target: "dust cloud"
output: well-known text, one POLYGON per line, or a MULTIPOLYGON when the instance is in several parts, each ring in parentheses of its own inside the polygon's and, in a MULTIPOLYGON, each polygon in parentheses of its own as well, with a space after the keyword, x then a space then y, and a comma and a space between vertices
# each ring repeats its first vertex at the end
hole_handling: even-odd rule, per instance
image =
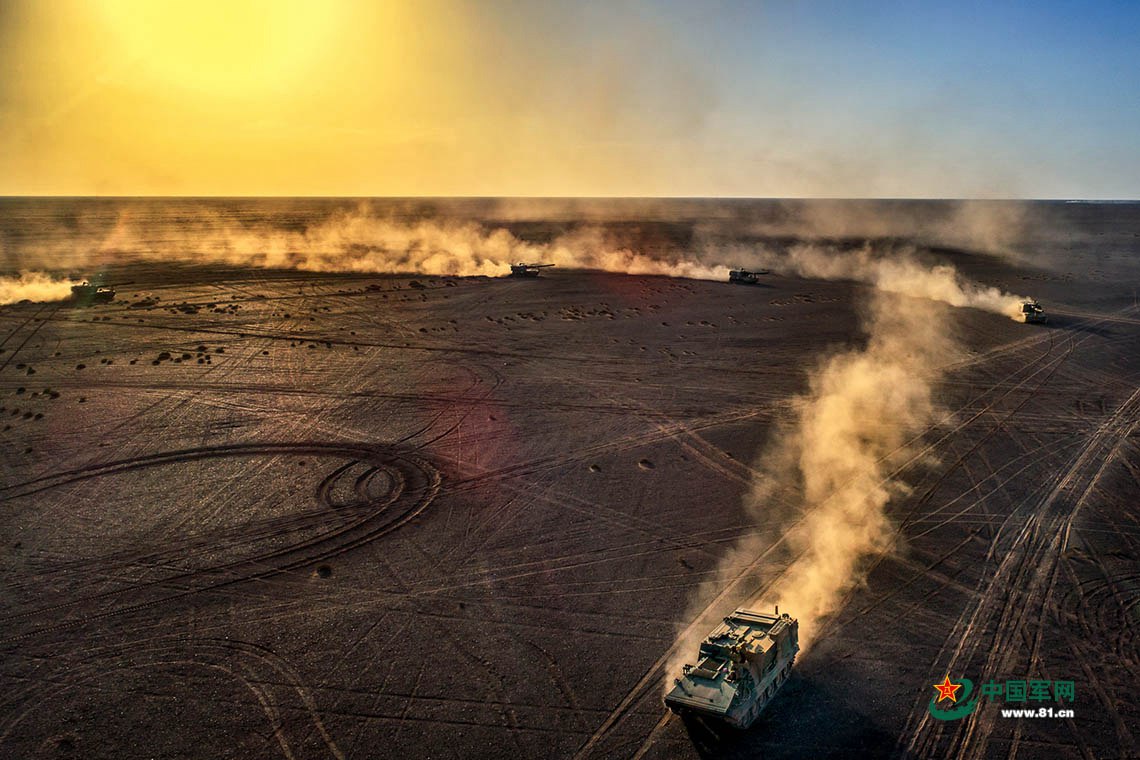
POLYGON ((961 277, 953 266, 942 264, 927 264, 917 260, 912 248, 888 254, 877 253, 870 244, 853 251, 841 251, 817 245, 801 244, 793 246, 785 256, 762 255, 761 261, 774 270, 810 278, 832 280, 847 280, 871 284, 876 290, 940 302, 956 307, 972 307, 1017 318, 1023 297, 1004 292, 997 288, 973 283, 961 277))
POLYGON ((140 261, 197 263, 308 271, 459 276, 501 276, 512 263, 541 261, 567 267, 630 273, 713 279, 727 278, 727 267, 701 263, 677 249, 647 251, 598 226, 580 226, 565 230, 547 242, 524 241, 504 226, 490 227, 476 222, 442 218, 408 220, 383 216, 364 204, 358 208, 333 212, 326 219, 295 229, 272 223, 241 224, 199 208, 179 220, 141 221, 124 211, 110 229, 88 237, 84 246, 68 236, 61 236, 62 242, 22 250, 17 263, 21 268, 86 271, 111 264, 140 261))
POLYGON ((755 260, 776 270, 811 278, 852 280, 873 285, 862 315, 866 344, 826 357, 809 375, 807 392, 793 400, 792 418, 774 433, 754 469, 758 473, 744 503, 755 524, 770 526, 743 537, 720 563, 716 580, 698 590, 666 668, 665 690, 670 689, 683 664, 694 656, 701 640, 730 607, 732 588, 751 576, 767 587, 743 605, 767 612, 778 606, 799 620, 801 649, 813 644, 824 619, 838 608, 847 592, 862 582, 868 560, 892 549, 895 530, 886 510, 892 499, 909 491, 900 471, 920 458, 919 441, 943 416, 934 394, 946 362, 959 354, 947 307, 973 307, 1014 318, 1022 298, 963 279, 951 265, 921 263, 907 249, 888 256, 865 247, 846 251, 806 244, 794 246, 783 255, 754 251, 755 260))
POLYGON ((793 422, 776 436, 760 463, 763 477, 749 496, 748 509, 763 515, 773 490, 788 489, 802 495, 802 512, 785 538, 784 551, 791 562, 767 591, 751 603, 763 610, 778 604, 800 620, 801 647, 810 647, 822 618, 834 611, 844 594, 861 581, 861 567, 866 559, 889 549, 894 531, 885 509, 894 496, 907 493, 907 485, 896 472, 915 456, 915 439, 939 417, 933 392, 945 360, 959 351, 949 333, 947 316, 923 301, 876 290, 868 309, 866 347, 833 355, 811 374, 808 393, 795 400, 793 422))
POLYGON ((731 265, 762 267, 807 277, 841 278, 871 283, 882 289, 920 295, 956 305, 976 305, 986 299, 991 309, 1004 294, 963 283, 950 268, 928 266, 894 249, 900 239, 913 241, 912 251, 921 246, 952 244, 1012 256, 1033 215, 1028 206, 1019 203, 961 202, 931 206, 923 203, 786 201, 747 205, 696 200, 624 199, 472 199, 457 206, 471 216, 450 216, 414 200, 381 203, 364 202, 303 221, 247 210, 228 214, 207 203, 156 208, 126 203, 107 216, 101 208, 76 215, 65 209, 60 217, 71 220, 38 236, 38 242, 0 253, 4 269, 68 273, 81 276, 102 267, 134 261, 198 263, 309 271, 460 276, 496 276, 505 274, 510 263, 543 261, 563 267, 705 279, 724 279, 731 265), (680 232, 679 239, 639 239, 637 230, 655 224, 680 232), (843 239, 872 240, 858 252, 841 248, 843 239))
POLYGON ((866 346, 831 356, 810 375, 808 393, 795 401, 794 423, 776 436, 762 456, 759 470, 765 474, 749 496, 748 509, 761 514, 772 488, 790 487, 802 494, 803 514, 785 538, 792 563, 754 603, 762 609, 781 604, 800 620, 801 646, 810 647, 821 619, 833 611, 845 593, 861 581, 860 569, 865 559, 889 549, 893 529, 885 510, 892 497, 908 491, 897 470, 915 456, 914 443, 940 416, 932 394, 947 360, 960 352, 950 332, 951 320, 928 301, 955 307, 972 307, 1017 319, 1022 297, 964 280, 949 264, 924 265, 907 255, 891 258, 873 257, 867 248, 843 254, 796 246, 787 258, 791 266, 805 276, 862 280, 874 286, 863 324, 868 335, 866 346))
POLYGON ((22 301, 43 302, 62 301, 71 296, 71 286, 78 283, 70 280, 61 280, 40 272, 24 271, 13 277, 0 277, 0 305, 12 304, 22 301))

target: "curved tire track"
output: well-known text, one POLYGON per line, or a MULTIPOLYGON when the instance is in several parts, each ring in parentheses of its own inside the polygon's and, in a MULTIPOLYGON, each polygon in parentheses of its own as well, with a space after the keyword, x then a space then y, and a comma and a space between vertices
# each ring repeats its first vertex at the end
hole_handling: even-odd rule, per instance
MULTIPOLYGON (((179 598, 307 566, 351 551, 405 525, 425 510, 441 488, 441 477, 437 469, 419 455, 393 447, 330 443, 296 443, 239 444, 174 451, 118 461, 45 476, 1 489, 0 495, 9 501, 67 485, 161 465, 175 465, 204 459, 287 453, 350 458, 349 464, 337 469, 317 487, 318 497, 330 498, 331 483, 358 462, 400 476, 390 477, 391 490, 347 510, 328 500, 327 509, 307 512, 295 520, 306 529, 329 523, 329 513, 336 515, 333 528, 306 539, 193 570, 178 571, 157 580, 136 583, 114 590, 81 596, 58 604, 22 610, 0 619, 9 630, 15 623, 50 616, 54 621, 3 637, 0 642, 8 645, 31 636, 137 610, 179 598), (94 602, 100 610, 86 616, 81 613, 94 602), (58 620, 69 612, 73 618, 58 620)), ((256 548, 281 530, 281 521, 270 521, 270 528, 255 523, 246 534, 256 548)), ((175 546, 162 552, 166 560, 184 558, 203 540, 199 537, 175 546)), ((285 518, 286 533, 298 527, 285 518)), ((117 558, 120 562, 142 559, 137 557, 117 558)))

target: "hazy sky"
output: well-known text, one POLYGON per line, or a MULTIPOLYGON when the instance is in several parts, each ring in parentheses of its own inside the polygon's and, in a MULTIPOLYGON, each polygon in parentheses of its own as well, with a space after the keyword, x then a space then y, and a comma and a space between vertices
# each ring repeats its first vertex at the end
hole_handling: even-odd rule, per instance
POLYGON ((0 0, 0 194, 730 196, 1140 198, 1140 2, 751 2, 543 2, 202 0, 0 0))

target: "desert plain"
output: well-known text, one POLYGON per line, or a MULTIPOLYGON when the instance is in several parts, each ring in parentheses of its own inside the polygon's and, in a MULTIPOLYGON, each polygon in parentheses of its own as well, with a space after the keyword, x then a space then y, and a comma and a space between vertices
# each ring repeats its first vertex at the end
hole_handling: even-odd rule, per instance
MULTIPOLYGON (((780 575, 782 560, 756 559, 725 571, 724 556, 746 536, 780 537, 788 511, 745 508, 776 430, 790 419, 822 358, 862 345, 869 283, 770 271, 755 285, 559 266, 536 278, 293 269, 186 260, 104 262, 99 273, 119 290, 111 303, 25 302, 0 306, 0 685, 0 755, 16 758, 928 757, 1125 758, 1140 753, 1140 567, 1140 258, 1140 211, 1135 204, 1050 204, 1051 238, 1022 241, 1020 258, 968 246, 918 247, 971 281, 1040 299, 1050 321, 1030 326, 990 312, 929 302, 929 318, 945 325, 959 349, 943 358, 933 388, 938 414, 915 438, 885 510, 893 532, 888 550, 869 554, 798 660, 792 679, 749 731, 670 716, 661 702, 667 662, 711 584, 730 591, 717 605, 744 603, 780 575), (1072 680, 1073 719, 1007 719, 991 704, 964 721, 934 721, 927 706, 941 678, 1072 680)), ((506 224, 519 237, 535 234, 543 220, 506 224)))

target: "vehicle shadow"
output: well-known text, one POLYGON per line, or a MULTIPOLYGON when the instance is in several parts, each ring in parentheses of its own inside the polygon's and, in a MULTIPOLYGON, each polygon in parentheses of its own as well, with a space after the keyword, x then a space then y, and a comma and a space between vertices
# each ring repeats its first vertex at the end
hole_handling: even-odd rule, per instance
POLYGON ((747 730, 735 729, 717 720, 686 715, 683 722, 694 749, 701 758, 729 758, 775 760, 785 758, 842 758, 887 756, 894 750, 896 737, 875 722, 873 714, 852 708, 849 699, 842 699, 837 687, 793 674, 758 720, 747 730))

